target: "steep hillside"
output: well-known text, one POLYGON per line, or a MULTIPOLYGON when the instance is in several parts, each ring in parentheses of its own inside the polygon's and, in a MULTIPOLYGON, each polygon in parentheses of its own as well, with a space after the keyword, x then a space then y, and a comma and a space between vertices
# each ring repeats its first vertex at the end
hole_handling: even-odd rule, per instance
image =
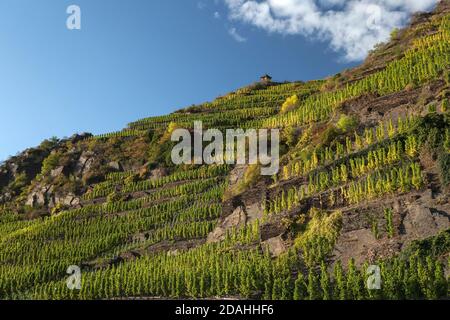
POLYGON ((122 131, 96 136, 84 134, 61 140, 49 140, 6 161, 0 168, 0 299, 55 299, 192 298, 321 299, 393 299, 420 298, 435 299, 448 297, 450 238, 450 115, 448 111, 450 94, 450 1, 442 1, 435 12, 417 15, 407 29, 393 32, 391 41, 376 48, 361 66, 321 81, 286 83, 256 83, 206 103, 189 107, 165 116, 147 118, 131 123, 122 131), (239 128, 246 129, 277 128, 281 129, 280 172, 272 177, 261 176, 259 165, 173 165, 171 133, 177 128, 193 129, 194 121, 200 120, 205 128, 239 128), (366 288, 367 269, 370 264, 380 267, 382 284, 379 291, 366 288), (79 266, 83 272, 80 290, 69 290, 66 284, 68 266, 79 266))

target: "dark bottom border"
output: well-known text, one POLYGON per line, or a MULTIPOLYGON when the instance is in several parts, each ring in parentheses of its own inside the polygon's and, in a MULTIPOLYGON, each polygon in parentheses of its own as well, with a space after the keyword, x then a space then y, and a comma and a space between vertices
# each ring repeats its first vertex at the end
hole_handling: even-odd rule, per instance
POLYGON ((416 316, 422 312, 426 313, 428 317, 448 312, 450 305, 449 301, 298 301, 221 301, 217 300, 209 301, 202 300, 198 301, 165 300, 139 301, 133 301, 0 301, 0 310, 4 315, 9 314, 15 318, 23 312, 29 313, 35 317, 40 315, 45 319, 53 317, 60 319, 68 318, 87 319, 92 318, 93 313, 101 314, 101 319, 118 318, 126 320, 137 319, 213 319, 293 319, 297 320, 304 319, 321 319, 321 317, 334 317, 327 319, 348 318, 362 319, 367 318, 387 318, 394 313, 403 316, 416 316))

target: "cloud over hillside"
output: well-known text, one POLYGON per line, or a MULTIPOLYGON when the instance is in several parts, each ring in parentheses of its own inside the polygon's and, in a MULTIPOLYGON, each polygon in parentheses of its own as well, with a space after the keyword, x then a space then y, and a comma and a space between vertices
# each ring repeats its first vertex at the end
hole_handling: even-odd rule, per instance
POLYGON ((378 43, 385 41, 389 38, 391 32, 394 28, 403 26, 414 12, 430 10, 439 0, 264 0, 260 1, 250 0, 224 0, 229 10, 229 15, 232 20, 241 21, 273 33, 289 35, 301 35, 318 40, 329 42, 332 49, 343 53, 346 61, 358 61, 364 59, 369 51, 378 43))

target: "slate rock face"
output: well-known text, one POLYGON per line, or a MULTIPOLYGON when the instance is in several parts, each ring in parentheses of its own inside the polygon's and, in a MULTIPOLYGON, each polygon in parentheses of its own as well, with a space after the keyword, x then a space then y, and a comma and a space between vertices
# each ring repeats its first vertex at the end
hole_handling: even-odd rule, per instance
POLYGON ((232 170, 231 170, 229 178, 230 187, 234 186, 236 184, 243 179, 247 166, 245 165, 238 165, 232 170))
POLYGON ((55 178, 60 176, 64 174, 65 170, 65 167, 63 166, 59 166, 61 167, 58 167, 52 170, 51 171, 50 173, 51 177, 55 178))
POLYGON ((393 257, 401 251, 405 238, 400 236, 396 236, 392 238, 384 236, 377 239, 371 230, 367 229, 360 229, 343 233, 339 236, 331 256, 333 261, 340 261, 345 269, 348 265, 349 260, 353 258, 356 266, 361 267, 366 262, 373 263, 377 263, 377 261, 393 257))
POLYGON ((122 167, 121 163, 118 161, 112 161, 108 163, 108 167, 109 167, 117 171, 121 171, 123 170, 122 167))
POLYGON ((263 217, 263 210, 261 206, 261 203, 256 202, 254 203, 246 206, 246 211, 248 218, 248 222, 250 222, 254 221, 263 217))
POLYGON ((95 160, 94 156, 96 155, 92 152, 88 151, 83 151, 75 167, 75 173, 78 175, 83 175, 87 173, 89 171, 95 160))
POLYGON ((156 179, 162 178, 163 177, 167 175, 167 173, 165 169, 163 168, 156 168, 158 169, 151 170, 150 175, 151 173, 151 178, 156 179))
POLYGON ((247 216, 245 212, 243 207, 239 206, 241 207, 236 208, 232 214, 223 219, 215 229, 208 235, 207 242, 210 243, 218 242, 224 240, 226 235, 227 230, 234 228, 240 227, 245 225, 247 221, 247 216))
POLYGON ((370 224, 367 219, 369 215, 376 211, 376 207, 370 207, 358 213, 346 213, 344 223, 345 227, 338 238, 332 256, 335 261, 341 261, 343 265, 347 264, 350 258, 355 259, 355 263, 359 266, 366 261, 374 262, 378 259, 382 259, 392 257, 410 245, 412 241, 419 240, 423 240, 436 235, 450 227, 450 221, 448 211, 448 205, 440 206, 438 210, 432 207, 432 203, 436 204, 435 200, 430 201, 430 194, 429 190, 425 190, 420 194, 419 199, 412 202, 406 202, 407 195, 394 199, 392 203, 386 202, 380 205, 393 208, 394 214, 394 235, 391 239, 386 233, 386 222, 383 216, 377 218, 378 228, 378 239, 376 239, 370 224))
POLYGON ((278 237, 271 238, 261 243, 262 246, 268 250, 273 257, 277 257, 281 255, 282 253, 286 252, 287 248, 281 236, 276 236, 278 237))
POLYGON ((51 186, 43 185, 37 185, 29 195, 27 199, 25 204, 30 207, 33 207, 44 206, 48 204, 48 198, 49 194, 51 191, 51 186))
POLYGON ((64 196, 61 196, 55 195, 50 199, 49 206, 52 207, 57 206, 55 205, 60 204, 69 207, 75 207, 79 206, 80 202, 80 198, 73 194, 69 194, 64 196))
POLYGON ((433 236, 442 231, 450 227, 449 219, 444 215, 437 213, 432 213, 431 209, 417 204, 413 204, 408 207, 408 213, 404 219, 403 224, 407 238, 413 238, 417 240, 421 240, 433 236))
POLYGON ((55 191, 54 186, 50 185, 44 185, 38 184, 28 196, 25 204, 30 207, 34 208, 47 206, 46 207, 50 208, 55 208, 58 204, 69 207, 78 207, 80 204, 80 198, 75 195, 71 193, 67 194, 61 194, 55 191))

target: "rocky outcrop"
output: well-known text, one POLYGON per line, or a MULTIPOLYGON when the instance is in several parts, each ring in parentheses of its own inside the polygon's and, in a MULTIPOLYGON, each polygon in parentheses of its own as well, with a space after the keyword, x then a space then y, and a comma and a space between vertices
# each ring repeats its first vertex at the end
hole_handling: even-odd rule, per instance
MULTIPOLYGON (((41 172, 44 160, 52 153, 60 153, 64 154, 64 163, 50 171, 47 177, 46 175, 47 180, 56 179, 65 176, 73 175, 75 178, 79 178, 89 168, 94 160, 90 160, 94 153, 83 152, 78 161, 79 152, 74 145, 92 136, 89 132, 81 134, 76 134, 68 138, 60 140, 54 139, 50 140, 46 140, 38 147, 28 149, 2 163, 0 167, 0 203, 12 200, 22 192, 24 186, 28 186, 32 183, 31 188, 33 189, 26 199, 26 204, 32 207, 43 206, 55 201, 53 195, 49 197, 49 193, 53 193, 49 186, 44 186, 39 183, 33 187, 34 182, 33 181, 41 172), (72 146, 70 150, 67 150, 68 146, 72 146), (19 185, 15 181, 20 181, 19 185)), ((62 195, 64 204, 70 202, 66 196, 68 195, 62 195)), ((45 183, 51 185, 51 180, 45 183)))
POLYGON ((254 221, 263 217, 263 209, 261 205, 261 203, 255 202, 255 203, 248 205, 246 205, 245 210, 248 220, 249 223, 254 221))
POLYGON ((60 204, 67 207, 78 207, 80 204, 80 198, 73 194, 66 194, 68 195, 60 196, 56 195, 50 199, 49 206, 50 207, 54 207, 59 204, 60 204))
POLYGON ((167 170, 163 168, 157 168, 155 169, 150 171, 150 178, 154 179, 158 179, 163 177, 167 175, 167 170))
POLYGON ((227 230, 244 226, 247 222, 247 216, 245 212, 243 207, 237 207, 232 214, 223 219, 215 229, 208 235, 207 242, 210 243, 218 242, 224 240, 226 235, 227 230))
POLYGON ((443 212, 435 211, 434 214, 430 208, 416 204, 411 204, 408 208, 408 213, 403 221, 403 225, 406 239, 405 243, 407 243, 413 240, 422 240, 435 235, 444 230, 450 228, 450 222, 448 216, 443 212))
POLYGON ((13 199, 13 195, 10 192, 6 192, 0 195, 0 204, 5 203, 12 200, 13 199))
POLYGON ((229 175, 229 187, 230 189, 234 186, 240 181, 244 178, 245 172, 247 168, 247 166, 245 165, 237 165, 231 171, 229 175))
POLYGON ((51 169, 50 175, 52 178, 56 178, 61 176, 64 175, 68 175, 70 169, 64 166, 60 166, 56 168, 52 170, 51 169))
POLYGON ((76 134, 72 135, 68 140, 73 144, 75 144, 79 142, 89 138, 93 136, 91 133, 83 132, 85 133, 76 134))
POLYGON ((59 194, 54 191, 54 186, 50 185, 44 185, 38 184, 28 196, 25 204, 30 207, 34 208, 43 207, 53 208, 59 205, 70 207, 76 207, 80 205, 80 198, 75 195, 70 193, 65 195, 59 194))
POLYGON ((12 185, 18 179, 27 184, 40 173, 43 161, 49 154, 51 150, 35 148, 33 149, 28 149, 16 156, 12 157, 3 163, 0 167, 0 204, 2 200, 9 201, 21 191, 9 189, 7 187, 12 185))
POLYGON ((108 163, 108 167, 116 171, 123 171, 123 168, 120 162, 118 161, 112 161, 108 163))
POLYGON ((338 239, 332 254, 333 259, 340 261, 344 267, 347 265, 349 261, 353 258, 357 266, 361 266, 365 262, 373 262, 377 259, 382 258, 386 258, 392 256, 399 251, 400 245, 398 241, 393 239, 389 239, 377 240, 371 230, 365 229, 361 229, 343 233, 338 239))
POLYGON ((340 260, 343 265, 347 264, 350 258, 354 258, 356 265, 377 260, 391 257, 408 247, 412 241, 425 239, 435 236, 441 232, 450 228, 450 205, 446 202, 442 202, 442 205, 438 205, 439 201, 433 198, 431 190, 426 190, 416 195, 409 195, 390 200, 384 200, 383 204, 375 203, 371 206, 360 210, 354 209, 344 214, 344 226, 341 234, 338 238, 333 253, 333 260, 340 260), (394 213, 393 222, 395 231, 393 237, 389 238, 386 232, 386 222, 383 212, 383 207, 392 208, 394 213), (375 220, 378 226, 378 240, 374 234, 371 225, 375 220), (432 208, 433 204, 437 206, 432 208))
POLYGON ((88 172, 93 164, 95 160, 94 156, 96 155, 93 152, 89 151, 83 151, 78 160, 75 166, 75 174, 79 176, 82 176, 88 172))
POLYGON ((29 194, 25 204, 30 207, 31 207, 35 208, 40 206, 44 206, 48 204, 48 196, 50 192, 51 186, 41 185, 37 185, 30 194, 29 194))
POLYGON ((271 238, 261 243, 262 247, 267 250, 268 250, 272 257, 277 257, 279 256, 287 250, 287 247, 281 236, 276 236, 278 237, 271 238))

